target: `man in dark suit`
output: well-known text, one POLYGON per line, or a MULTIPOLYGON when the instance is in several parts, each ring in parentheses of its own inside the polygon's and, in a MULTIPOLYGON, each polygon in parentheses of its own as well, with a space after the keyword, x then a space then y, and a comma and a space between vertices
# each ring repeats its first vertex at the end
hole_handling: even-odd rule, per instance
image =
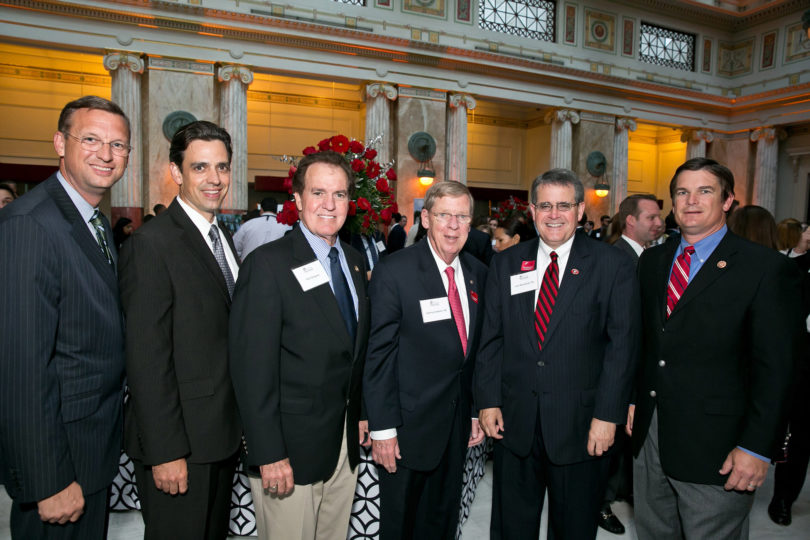
POLYGON ((575 174, 567 169, 552 169, 534 180, 531 191, 531 213, 540 238, 519 244, 492 258, 486 289, 486 309, 475 378, 475 400, 483 430, 495 440, 493 500, 491 538, 538 538, 544 493, 548 488, 550 532, 554 537, 567 539, 594 538, 608 467, 607 453, 613 443, 617 424, 623 424, 637 357, 640 328, 638 317, 638 288, 631 260, 607 244, 594 241, 574 232, 584 209, 584 188, 575 174))
POLYGON ((607 215, 602 215, 600 219, 600 228, 592 230, 590 234, 591 238, 598 239, 596 240, 606 241, 609 236, 609 227, 611 223, 611 217, 607 215))
POLYGON ((300 226, 281 239, 256 249, 243 266, 237 287, 230 324, 231 372, 245 431, 247 463, 258 467, 261 477, 250 479, 260 538, 334 539, 346 540, 359 460, 359 442, 368 439, 367 422, 360 422, 361 400, 360 389, 369 328, 369 310, 366 279, 362 255, 338 238, 338 233, 345 221, 354 188, 353 173, 342 155, 328 150, 303 157, 293 178, 293 192, 301 220, 300 226))
POLYGON ((644 335, 641 366, 636 391, 636 405, 629 410, 627 427, 632 431, 636 528, 640 538, 748 538, 748 515, 753 502, 753 491, 763 483, 771 459, 784 436, 784 414, 802 322, 797 268, 789 260, 774 251, 742 239, 727 230, 724 214, 734 200, 734 178, 727 168, 708 158, 693 158, 678 168, 670 184, 673 207, 682 235, 679 242, 670 242, 646 251, 639 261, 644 335))
POLYGON ((426 193, 421 222, 427 230, 427 240, 388 258, 375 270, 370 287, 372 317, 363 388, 371 432, 373 458, 380 466, 380 536, 382 540, 399 539, 454 538, 458 521, 466 448, 480 443, 484 436, 473 411, 471 395, 472 375, 483 315, 483 288, 487 268, 472 256, 462 252, 472 220, 473 200, 466 186, 453 180, 433 184, 426 193))
POLYGON ((388 241, 387 246, 389 254, 404 248, 407 237, 405 229, 407 222, 407 217, 397 213, 393 215, 394 225, 390 230, 388 237, 388 241))
POLYGON ((225 130, 212 123, 199 120, 180 129, 172 139, 169 157, 172 180, 179 185, 179 194, 167 210, 132 234, 122 252, 120 278, 122 298, 127 320, 127 376, 130 393, 125 428, 125 449, 133 460, 147 538, 221 539, 227 536, 232 482, 240 436, 240 427, 232 385, 228 373, 228 319, 233 285, 238 273, 237 256, 229 235, 217 225, 216 214, 230 186, 231 138, 225 130))
POLYGON ((474 228, 470 228, 468 236, 463 248, 463 251, 472 255, 488 267, 494 253, 492 245, 492 241, 489 235, 474 228))
POLYGON ((0 288, 0 413, 0 478, 12 500, 10 522, 13 539, 64 538, 103 538, 106 532, 108 488, 117 472, 121 435, 124 364, 124 330, 116 276, 117 255, 108 221, 97 209, 104 195, 124 173, 130 152, 128 119, 118 106, 107 100, 90 95, 66 104, 61 113, 53 143, 59 158, 59 172, 0 211, 0 274, 7 286, 0 288))

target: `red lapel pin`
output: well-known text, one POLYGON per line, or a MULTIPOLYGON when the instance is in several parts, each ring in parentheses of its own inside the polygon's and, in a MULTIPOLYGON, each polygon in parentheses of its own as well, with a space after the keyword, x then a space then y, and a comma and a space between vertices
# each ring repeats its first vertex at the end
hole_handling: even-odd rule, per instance
POLYGON ((581 272, 578 269, 574 268, 572 269, 571 270, 571 274, 573 275, 577 275, 581 272))
POLYGON ((521 266, 521 271, 530 271, 535 269, 535 261, 533 260, 530 260, 526 261, 522 261, 521 266))
POLYGON ((478 296, 476 292, 472 291, 470 291, 470 296, 474 303, 475 302, 477 305, 478 301, 478 296))

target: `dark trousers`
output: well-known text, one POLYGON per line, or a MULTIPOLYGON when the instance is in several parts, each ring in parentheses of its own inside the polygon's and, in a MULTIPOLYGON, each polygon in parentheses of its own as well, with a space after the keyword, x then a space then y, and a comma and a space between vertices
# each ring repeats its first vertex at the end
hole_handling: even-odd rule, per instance
MULTIPOLYGON (((455 539, 460 509, 467 441, 462 439, 461 423, 471 419, 458 417, 455 423, 447 447, 437 467, 429 471, 417 471, 398 464, 396 472, 392 474, 379 467, 380 485, 380 540, 416 539, 421 540, 440 539, 455 539)), ((408 448, 400 448, 403 454, 407 452, 408 448)))
POLYGON ((138 491, 145 528, 144 540, 221 540, 227 537, 230 514, 230 502, 237 456, 233 457, 219 462, 204 464, 188 463, 188 491, 182 495, 171 495, 158 490, 155 486, 151 468, 139 461, 133 460, 138 491))
MULTIPOLYGON (((808 365, 803 365, 798 377, 799 384, 797 384, 789 417, 791 437, 789 441, 787 452, 787 461, 776 465, 775 470, 774 499, 783 499, 789 506, 794 503, 802 489, 807 474, 808 464, 810 460, 810 391, 810 375, 808 365)), ((810 348, 810 340, 805 342, 810 348)), ((810 362, 810 358, 802 361, 810 362)))
POLYGON ((605 504, 609 504, 618 500, 628 500, 632 494, 632 446, 629 438, 624 431, 624 426, 617 426, 616 429, 615 441, 609 457, 610 463, 607 483, 604 500, 605 504))
POLYGON ((11 536, 13 540, 89 540, 106 538, 108 515, 109 489, 104 489, 92 494, 83 494, 85 501, 84 512, 76 522, 62 525, 43 522, 40 518, 36 503, 19 504, 16 500, 12 502, 10 521, 11 536))
POLYGON ((494 447, 492 513, 489 536, 493 540, 536 540, 539 536, 541 516, 546 488, 549 496, 549 539, 568 540, 592 539, 596 537, 598 512, 602 505, 610 458, 606 456, 568 465, 557 465, 548 460, 540 427, 539 413, 535 436, 529 456, 518 457, 497 440, 494 447))

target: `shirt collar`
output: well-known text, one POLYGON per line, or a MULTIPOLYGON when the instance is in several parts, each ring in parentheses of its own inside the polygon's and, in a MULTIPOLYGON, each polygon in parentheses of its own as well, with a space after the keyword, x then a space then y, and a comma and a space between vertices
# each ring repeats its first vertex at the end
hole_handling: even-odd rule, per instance
POLYGON ((199 212, 183 201, 179 194, 176 199, 181 207, 189 217, 194 225, 200 232, 204 238, 208 238, 211 227, 212 224, 216 224, 216 219, 209 223, 199 212))
POLYGON ((437 253, 434 249, 431 242, 429 237, 426 237, 430 251, 433 256, 435 262, 440 271, 440 272, 444 273, 448 266, 453 268, 455 274, 458 272, 460 263, 458 253, 455 257, 451 263, 447 264, 437 253))
POLYGON ((57 171, 57 178, 62 186, 65 190, 76 208, 85 222, 89 223, 97 209, 88 203, 79 193, 64 177, 60 171, 57 171))
POLYGON ((539 238, 538 255, 539 256, 541 250, 544 254, 546 259, 550 259, 550 254, 553 250, 558 256, 558 258, 565 258, 570 253, 576 234, 575 232, 569 239, 557 248, 553 249, 546 244, 541 238, 539 238))
MULTIPOLYGON (((704 261, 708 259, 724 237, 728 229, 725 223, 719 230, 705 237, 694 244, 692 244, 695 249, 695 254, 700 261, 704 261)), ((690 245, 682 236, 678 251, 676 254, 677 255, 683 252, 684 248, 690 245)))
POLYGON ((321 237, 314 234, 307 228, 303 221, 299 221, 299 225, 308 243, 314 252, 317 259, 323 263, 328 260, 328 255, 332 247, 336 248, 341 258, 345 258, 343 254, 343 250, 339 238, 335 241, 335 246, 330 246, 326 240, 321 237))
POLYGON ((644 249, 642 245, 637 242, 633 239, 623 234, 620 236, 632 247, 636 254, 640 256, 644 249))

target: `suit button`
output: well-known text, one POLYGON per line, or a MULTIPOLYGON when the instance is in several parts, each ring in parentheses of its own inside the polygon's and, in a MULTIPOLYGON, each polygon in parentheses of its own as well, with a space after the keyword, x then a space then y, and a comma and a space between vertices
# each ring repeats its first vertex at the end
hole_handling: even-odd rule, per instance
POLYGON ((537 364, 539 367, 543 367, 545 366, 545 362, 543 361, 538 361, 537 364))
POLYGON ((651 390, 649 393, 650 396, 652 397, 656 397, 657 394, 656 393, 654 390, 651 390))
POLYGON ((661 359, 658 363, 659 367, 664 367, 666 364, 665 360, 661 359))

